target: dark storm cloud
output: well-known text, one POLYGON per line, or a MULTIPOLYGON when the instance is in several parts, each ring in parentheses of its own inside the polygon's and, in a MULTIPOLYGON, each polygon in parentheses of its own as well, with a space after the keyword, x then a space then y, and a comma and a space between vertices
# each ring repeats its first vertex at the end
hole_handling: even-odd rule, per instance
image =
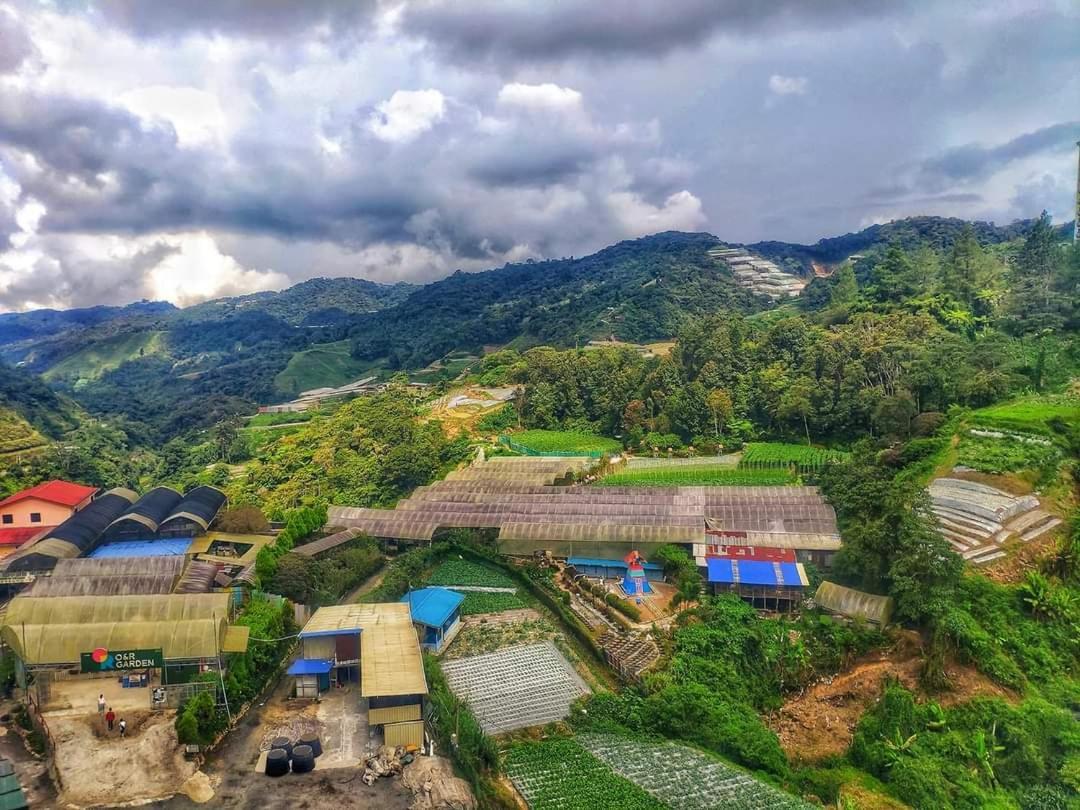
POLYGON ((744 33, 795 27, 833 27, 867 16, 879 17, 909 3, 896 0, 868 3, 857 0, 776 0, 772 2, 746 2, 742 0, 682 0, 654 4, 631 0, 573 0, 535 3, 498 0, 464 1, 415 2, 406 6, 401 20, 405 31, 426 38, 432 46, 466 62, 494 57, 546 62, 573 56, 593 57, 664 54, 677 48, 698 45, 716 33, 744 33))
POLYGON ((983 179, 1001 170, 1014 161, 1025 159, 1046 151, 1071 148, 1080 137, 1080 121, 1056 124, 1023 134, 997 146, 986 146, 982 144, 968 144, 948 150, 941 154, 924 162, 920 168, 919 175, 924 183, 968 181, 983 179))
POLYGON ((233 35, 248 37, 290 37, 318 26, 327 26, 330 32, 347 30, 367 21, 377 4, 374 0, 182 0, 178 2, 148 2, 144 0, 97 0, 92 5, 108 22, 142 36, 176 37, 191 32, 233 35))

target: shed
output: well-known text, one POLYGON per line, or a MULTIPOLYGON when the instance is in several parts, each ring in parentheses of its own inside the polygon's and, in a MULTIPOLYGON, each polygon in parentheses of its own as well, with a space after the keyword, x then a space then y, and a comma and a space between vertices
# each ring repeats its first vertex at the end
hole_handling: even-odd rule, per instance
POLYGON ((443 587, 428 587, 410 591, 399 601, 408 603, 414 625, 416 625, 422 647, 439 653, 453 640, 460 628, 460 607, 466 597, 460 593, 443 587))
POLYGON ((814 598, 816 603, 827 611, 853 618, 858 618, 882 626, 886 625, 891 617, 894 604, 892 597, 871 594, 824 580, 819 586, 814 598))
POLYGON ((182 499, 182 495, 172 488, 161 486, 147 491, 121 515, 111 522, 104 534, 104 539, 132 539, 155 534, 158 530, 160 523, 178 506, 182 499))
POLYGON ((300 658, 293 662, 287 670, 287 675, 294 678, 295 697, 300 698, 318 698, 320 693, 329 689, 330 685, 330 673, 333 668, 333 662, 329 660, 300 658))
POLYGON ((733 593, 758 608, 772 610, 789 610, 802 601, 809 583, 802 565, 798 563, 772 562, 712 557, 707 557, 706 562, 706 579, 713 594, 733 593))
POLYGON ((159 532, 160 536, 192 536, 206 532, 219 511, 226 503, 226 494, 215 487, 204 485, 195 488, 186 493, 183 498, 160 523, 159 532))
MULTIPOLYGON (((586 557, 570 557, 567 561, 578 573, 587 576, 609 579, 623 579, 629 566, 623 559, 609 559, 586 557)), ((663 581, 663 568, 660 564, 646 562, 640 565, 648 581, 663 581)))

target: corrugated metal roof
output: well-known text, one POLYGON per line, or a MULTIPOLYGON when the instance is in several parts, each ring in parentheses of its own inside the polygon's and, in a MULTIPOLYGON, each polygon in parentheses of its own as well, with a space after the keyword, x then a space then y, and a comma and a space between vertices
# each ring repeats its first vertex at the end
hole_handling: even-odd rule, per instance
POLYGON ((17 492, 0 501, 0 508, 31 498, 47 502, 70 507, 76 506, 97 492, 98 488, 60 480, 51 480, 17 492))
POLYGON ((710 557, 706 559, 707 581, 711 583, 746 585, 759 585, 781 587, 802 587, 806 585, 805 575, 801 573, 798 564, 710 557))
MULTIPOLYGON (((585 557, 570 557, 567 561, 570 566, 580 566, 613 567, 623 569, 627 569, 628 565, 624 560, 614 559, 608 559, 585 557)), ((643 569, 648 570, 660 571, 664 569, 661 565, 646 562, 642 566, 643 569)))
POLYGON ((358 528, 348 528, 344 530, 302 545, 292 549, 292 553, 308 557, 313 557, 349 542, 364 533, 358 528))
POLYGON ((317 659, 298 659, 289 666, 286 674, 292 676, 296 676, 326 674, 330 672, 332 668, 332 662, 327 660, 317 659))
POLYGON ((892 597, 871 594, 824 580, 819 586, 814 598, 817 604, 829 611, 854 618, 861 618, 880 625, 886 625, 891 618, 894 602, 892 597))
POLYGON ((410 591, 399 600, 408 604, 414 621, 432 627, 441 627, 461 605, 465 598, 463 594, 441 587, 428 587, 410 591))
POLYGON ((151 539, 111 542, 98 546, 88 556, 92 559, 125 558, 149 558, 163 556, 182 556, 186 554, 191 543, 191 538, 172 538, 168 539, 151 539))

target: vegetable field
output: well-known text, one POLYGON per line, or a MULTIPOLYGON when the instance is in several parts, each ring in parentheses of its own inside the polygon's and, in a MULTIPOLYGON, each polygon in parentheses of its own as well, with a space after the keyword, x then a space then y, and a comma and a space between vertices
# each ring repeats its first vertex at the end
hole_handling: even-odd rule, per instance
POLYGON ((790 485, 796 483, 796 476, 788 469, 779 468, 769 469, 733 469, 713 466, 688 466, 630 469, 620 470, 597 481, 597 486, 635 486, 650 487, 673 486, 759 486, 790 485))
POLYGON ((549 454, 560 455, 600 455, 606 453, 620 453, 623 447, 618 441, 593 434, 569 431, 529 430, 504 437, 505 443, 513 449, 528 453, 540 455, 549 454))
POLYGON ((461 606, 461 615, 470 615, 500 612, 519 609, 527 607, 526 603, 514 593, 469 591, 464 593, 465 598, 461 606))
POLYGON ((1080 422, 1080 398, 1063 394, 1024 397, 1010 402, 990 406, 973 411, 970 416, 971 423, 981 426, 1007 430, 1012 430, 1045 434, 1049 432, 1048 424, 1052 419, 1075 423, 1080 422))
POLYGON ((833 461, 842 461, 847 457, 846 453, 807 446, 779 443, 749 443, 746 447, 739 465, 739 469, 756 470, 796 467, 800 472, 813 472, 819 470, 826 464, 833 461))
POLYGON ((610 768, 587 751, 574 739, 552 739, 541 742, 517 744, 511 747, 506 756, 506 772, 533 810, 598 810, 602 808, 619 808, 623 810, 662 810, 665 806, 636 785, 612 772, 610 768))
POLYGON ((732 810, 798 810, 811 807, 807 803, 699 751, 669 742, 654 743, 607 735, 586 734, 577 737, 582 746, 619 775, 638 785, 669 807, 690 810, 722 807, 732 810))
POLYGON ((504 574, 479 564, 463 560, 448 560, 437 567, 428 580, 427 584, 437 586, 451 586, 508 587, 515 587, 514 581, 504 574))
POLYGON ((969 435, 964 435, 959 443, 957 460, 959 464, 983 472, 995 474, 1031 469, 1053 469, 1061 459, 1061 452, 1047 440, 1014 436, 1009 436, 1002 439, 969 435))

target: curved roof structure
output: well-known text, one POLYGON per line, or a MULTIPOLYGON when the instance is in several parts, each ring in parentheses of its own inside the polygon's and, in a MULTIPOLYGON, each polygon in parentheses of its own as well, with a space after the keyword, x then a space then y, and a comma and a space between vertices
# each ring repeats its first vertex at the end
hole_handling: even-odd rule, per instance
POLYGON ((871 594, 824 580, 819 586, 814 598, 818 605, 831 612, 854 618, 859 618, 882 626, 886 625, 891 617, 894 602, 892 597, 871 594))
POLYGON ((172 488, 161 486, 154 488, 147 492, 109 525, 107 532, 126 523, 133 524, 132 528, 138 529, 143 528, 152 534, 156 532, 160 524, 175 510, 184 497, 172 488))
POLYGON ((226 501, 226 496, 222 491, 212 486, 202 485, 191 490, 184 495, 182 499, 164 519, 159 523, 160 527, 174 520, 188 520, 197 524, 205 531, 213 520, 226 501))
POLYGON ((58 559, 76 557, 87 552, 93 548, 107 527, 136 501, 137 494, 124 488, 115 488, 94 500, 86 507, 73 515, 36 542, 21 549, 7 559, 6 571, 52 570, 58 559))
POLYGON ((59 598, 16 597, 8 604, 0 630, 0 636, 27 665, 65 665, 79 662, 81 654, 97 647, 119 650, 162 648, 166 660, 214 658, 222 648, 227 626, 230 594, 216 594, 172 595, 93 596, 59 598))

